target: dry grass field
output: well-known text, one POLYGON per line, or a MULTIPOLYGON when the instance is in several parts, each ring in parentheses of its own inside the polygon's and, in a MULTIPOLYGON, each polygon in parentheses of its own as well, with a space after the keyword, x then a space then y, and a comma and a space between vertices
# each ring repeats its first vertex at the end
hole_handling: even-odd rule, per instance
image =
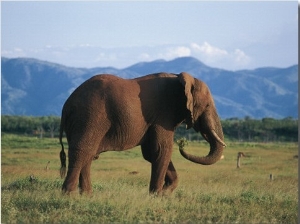
MULTIPOLYGON (((203 166, 192 163, 184 159, 178 151, 178 146, 174 144, 172 159, 179 175, 179 185, 172 195, 161 197, 155 197, 148 194, 150 174, 150 164, 143 159, 139 147, 123 152, 109 152, 101 154, 99 159, 93 162, 92 169, 93 194, 89 196, 75 194, 71 196, 61 195, 62 180, 59 176, 60 163, 59 158, 60 146, 57 139, 41 139, 30 137, 2 134, 1 167, 1 223, 8 223, 155 223, 297 223, 298 199, 298 158, 294 158, 298 153, 298 145, 294 143, 243 143, 227 142, 227 147, 224 151, 224 159, 211 166, 203 166), (237 154, 241 150, 246 156, 241 159, 241 168, 236 168, 237 154), (270 174, 274 176, 270 181, 270 174)), ((205 143, 190 143, 185 149, 193 154, 202 155, 207 154, 209 145, 205 143)))

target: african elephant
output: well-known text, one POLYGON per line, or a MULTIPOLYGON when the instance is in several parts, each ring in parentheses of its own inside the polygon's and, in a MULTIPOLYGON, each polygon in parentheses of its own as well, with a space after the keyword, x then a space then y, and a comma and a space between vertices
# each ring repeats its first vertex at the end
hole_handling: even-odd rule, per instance
POLYGON ((67 175, 62 187, 63 192, 68 193, 77 189, 79 181, 79 191, 88 193, 92 192, 90 173, 91 162, 98 157, 100 153, 108 151, 122 151, 140 145, 144 159, 151 163, 150 193, 162 194, 167 190, 171 193, 176 187, 178 182, 177 173, 171 160, 174 132, 177 126, 185 122, 188 129, 193 127, 196 132, 200 132, 210 145, 210 150, 208 156, 200 157, 191 155, 180 149, 182 156, 191 161, 200 164, 209 165, 218 161, 222 155, 225 144, 221 125, 210 90, 206 84, 186 73, 175 74, 157 73, 133 79, 123 79, 109 74, 97 75, 87 80, 76 89, 65 102, 62 111, 59 141, 63 147, 60 153, 61 165, 61 176, 64 177, 66 172, 66 156, 62 141, 63 131, 65 131, 69 147, 68 154, 69 161, 67 175))

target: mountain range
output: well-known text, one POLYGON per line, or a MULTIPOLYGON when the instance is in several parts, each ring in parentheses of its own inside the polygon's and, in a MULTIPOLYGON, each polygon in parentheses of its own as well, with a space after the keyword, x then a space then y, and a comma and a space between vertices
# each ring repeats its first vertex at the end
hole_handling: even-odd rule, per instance
POLYGON ((209 67, 193 57, 181 57, 170 61, 160 60, 138 63, 123 69, 119 69, 111 67, 87 68, 76 68, 30 58, 7 58, 1 57, 1 106, 2 114, 11 115, 22 115, 37 116, 56 115, 60 116, 62 107, 65 101, 74 89, 87 79, 94 75, 104 73, 114 74, 124 78, 133 78, 152 73, 160 72, 179 73, 184 71, 207 83, 213 95, 218 112, 222 119, 231 118, 235 117, 240 118, 249 117, 258 119, 266 117, 277 118, 291 117, 298 118, 298 65, 291 66, 286 68, 267 67, 250 70, 231 71, 209 67))

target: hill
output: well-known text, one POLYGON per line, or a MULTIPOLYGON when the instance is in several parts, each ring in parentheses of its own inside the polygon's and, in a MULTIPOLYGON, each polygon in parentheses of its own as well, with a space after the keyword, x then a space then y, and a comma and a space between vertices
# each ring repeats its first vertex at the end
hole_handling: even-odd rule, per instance
POLYGON ((234 117, 242 118, 246 116, 254 118, 273 117, 271 118, 298 117, 298 64, 287 68, 273 68, 269 67, 252 70, 229 71, 221 69, 209 67, 196 59, 191 57, 184 57, 175 59, 170 61, 158 60, 150 62, 142 62, 123 69, 118 69, 110 67, 100 68, 75 68, 29 58, 18 58, 10 59, 1 57, 1 96, 2 102, 1 106, 2 114, 11 115, 31 115, 35 116, 52 115, 60 115, 62 106, 69 95, 73 90, 85 80, 96 74, 105 73, 109 73, 117 75, 124 78, 132 78, 152 73, 165 71, 166 72, 179 73, 183 71, 190 73, 195 77, 206 82, 210 88, 215 100, 217 109, 222 119, 234 117))

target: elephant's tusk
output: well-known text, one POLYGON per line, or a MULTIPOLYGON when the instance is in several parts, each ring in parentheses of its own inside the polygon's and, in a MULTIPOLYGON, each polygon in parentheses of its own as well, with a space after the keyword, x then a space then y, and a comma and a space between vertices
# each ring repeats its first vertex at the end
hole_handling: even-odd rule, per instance
POLYGON ((223 140, 219 137, 215 131, 215 130, 212 129, 211 132, 215 139, 225 147, 226 147, 226 145, 223 140))

